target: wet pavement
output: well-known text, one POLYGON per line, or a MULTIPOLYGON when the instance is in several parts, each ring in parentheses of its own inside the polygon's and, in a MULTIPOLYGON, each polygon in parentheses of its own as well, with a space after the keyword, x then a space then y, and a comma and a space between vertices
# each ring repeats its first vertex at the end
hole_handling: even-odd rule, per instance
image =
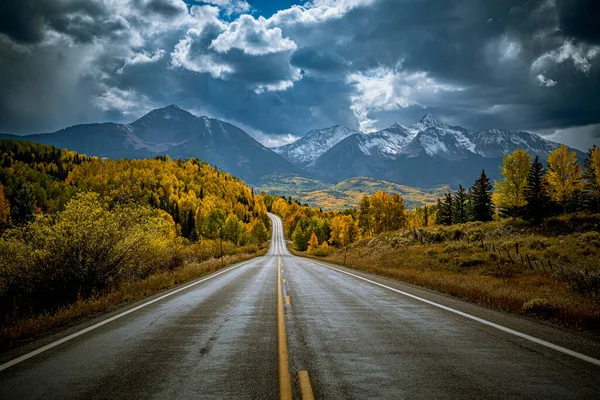
POLYGON ((283 303, 290 371, 294 398, 300 398, 298 371, 308 371, 315 397, 325 399, 466 399, 470 398, 569 399, 600 398, 600 366, 563 353, 388 289, 394 288, 557 344, 596 358, 600 357, 600 345, 596 339, 487 309, 432 292, 366 274, 349 275, 313 261, 293 256, 285 247, 280 219, 272 216, 274 224, 271 250, 266 256, 244 263, 30 358, 0 372, 0 399, 275 399, 279 397, 277 326, 277 264, 282 263, 283 296, 289 296, 289 304, 283 303), (365 277, 388 287, 379 286, 358 278, 365 277))

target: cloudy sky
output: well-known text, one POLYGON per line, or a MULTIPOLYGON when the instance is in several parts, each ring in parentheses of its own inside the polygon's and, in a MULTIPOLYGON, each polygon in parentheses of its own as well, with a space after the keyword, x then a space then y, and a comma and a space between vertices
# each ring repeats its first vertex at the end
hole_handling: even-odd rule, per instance
POLYGON ((235 123, 266 145, 284 144, 312 129, 338 124, 369 131, 384 128, 396 122, 410 125, 427 112, 471 129, 503 128, 530 130, 584 150, 600 139, 600 2, 593 0, 316 0, 301 4, 288 0, 1 0, 0 11, 0 131, 18 133, 47 132, 74 124, 105 121, 130 122, 152 109, 175 103, 198 115, 206 115, 235 123))

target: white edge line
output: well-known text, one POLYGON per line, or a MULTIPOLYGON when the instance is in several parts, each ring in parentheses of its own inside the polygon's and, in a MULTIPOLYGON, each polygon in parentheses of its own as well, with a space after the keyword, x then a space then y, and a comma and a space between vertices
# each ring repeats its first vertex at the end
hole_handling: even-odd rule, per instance
POLYGON ((336 271, 356 278, 384 288, 411 298, 450 312, 475 321, 513 335, 568 355, 590 363, 600 366, 600 360, 594 358, 574 351, 538 338, 523 333, 483 319, 457 310, 429 300, 417 296, 365 278, 313 260, 307 259, 310 262, 336 271))
POLYGON ((254 261, 257 259, 252 259, 232 266, 180 288, 156 298, 139 305, 126 311, 114 316, 53 342, 12 360, 0 365, 0 372, 49 350, 71 340, 91 331, 150 305, 204 282, 225 273, 254 261))

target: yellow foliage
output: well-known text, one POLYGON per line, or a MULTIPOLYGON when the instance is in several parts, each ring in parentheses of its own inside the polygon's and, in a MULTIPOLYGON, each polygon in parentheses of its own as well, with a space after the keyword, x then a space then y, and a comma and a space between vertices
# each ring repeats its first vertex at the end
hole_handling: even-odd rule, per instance
POLYGON ((577 192, 583 189, 583 183, 581 179, 581 168, 577 161, 576 152, 569 153, 568 147, 564 145, 560 145, 560 147, 554 150, 548 157, 548 169, 546 174, 544 180, 548 194, 554 201, 562 203, 565 208, 568 201, 572 200, 577 192))
POLYGON ((528 153, 522 149, 517 149, 511 154, 505 154, 503 158, 503 164, 501 167, 501 172, 503 179, 495 182, 494 203, 501 208, 510 209, 520 208, 526 205, 525 194, 525 190, 528 175, 531 165, 531 159, 528 153))

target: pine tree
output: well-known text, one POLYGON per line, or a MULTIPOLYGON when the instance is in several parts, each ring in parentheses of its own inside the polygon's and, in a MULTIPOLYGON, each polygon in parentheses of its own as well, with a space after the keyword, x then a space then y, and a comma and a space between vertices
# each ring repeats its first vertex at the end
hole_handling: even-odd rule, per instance
POLYGON ((187 214, 187 221, 186 225, 187 229, 187 234, 185 235, 189 240, 193 242, 197 240, 197 234, 195 225, 195 221, 194 212, 190 210, 187 214))
POLYGON ((588 151, 588 156, 584 163, 584 175, 583 173, 584 188, 583 192, 584 198, 584 204, 586 209, 591 212, 600 212, 600 149, 596 144, 588 151))
POLYGON ((453 201, 452 194, 449 192, 444 195, 443 201, 438 199, 438 203, 439 211, 438 209, 436 224, 443 225, 451 225, 453 221, 453 201))
POLYGON ((527 179, 525 190, 525 200, 527 203, 524 210, 523 217, 528 221, 534 224, 540 223, 549 213, 550 200, 544 191, 543 182, 545 171, 543 164, 540 161, 538 156, 536 156, 531 166, 527 179))
POLYGON ((423 208, 423 226, 426 227, 428 226, 429 218, 429 211, 428 206, 426 203, 423 208))
POLYGON ((494 206, 492 200, 492 192, 491 194, 492 187, 490 180, 486 175, 484 169, 479 177, 471 188, 471 200, 472 204, 471 213, 472 211, 471 219, 475 221, 491 221, 494 213, 494 206))
POLYGON ((443 214, 442 209, 443 211, 443 206, 442 202, 440 198, 438 198, 437 201, 437 211, 435 219, 435 225, 443 225, 443 221, 442 223, 443 218, 443 214))
POLYGON ((10 212, 11 222, 15 225, 24 225, 30 222, 34 219, 35 198, 29 185, 21 183, 16 190, 12 198, 10 212))
POLYGON ((467 205, 468 207, 468 197, 466 192, 463 186, 459 184, 459 188, 453 197, 453 201, 452 206, 453 207, 452 214, 452 223, 463 223, 467 222, 468 218, 467 205))

